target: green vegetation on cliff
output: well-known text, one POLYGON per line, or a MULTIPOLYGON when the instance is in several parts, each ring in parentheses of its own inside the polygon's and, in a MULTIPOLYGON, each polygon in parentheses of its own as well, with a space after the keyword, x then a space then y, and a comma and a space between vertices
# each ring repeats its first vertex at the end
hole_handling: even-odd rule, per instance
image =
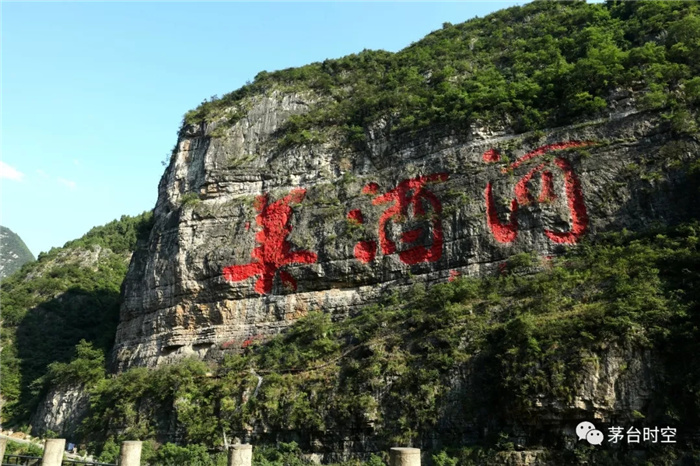
MULTIPOLYGON (((119 312, 119 293, 136 241, 150 232, 152 213, 145 213, 135 217, 125 216, 106 225, 94 228, 81 238, 67 243, 61 248, 53 248, 47 253, 39 254, 38 260, 27 264, 0 284, 0 299, 2 303, 1 356, 2 375, 0 384, 3 399, 2 418, 4 425, 26 423, 41 394, 47 374, 60 382, 59 372, 65 372, 60 363, 67 363, 75 354, 75 347, 82 339, 90 343, 102 354, 109 352, 113 343, 119 312)), ((88 346, 78 346, 78 356, 89 357, 88 346)), ((83 375, 77 382, 96 373, 71 366, 83 375)))
MULTIPOLYGON (((163 439, 169 426, 177 424, 182 443, 220 446, 222 429, 234 436, 253 435, 255 444, 297 439, 306 450, 314 439, 331 439, 358 432, 371 437, 381 452, 391 445, 420 442, 424 435, 461 420, 441 436, 442 446, 451 455, 461 458, 459 464, 512 447, 510 426, 518 425, 536 439, 543 406, 568 406, 577 394, 586 373, 600 366, 612 350, 636 357, 647 352, 660 359, 659 394, 645 412, 617 412, 618 419, 629 425, 674 425, 681 431, 700 422, 700 363, 690 356, 700 352, 700 224, 693 224, 636 235, 628 233, 612 234, 571 251, 564 257, 550 261, 525 254, 513 258, 502 273, 479 279, 464 278, 427 288, 418 284, 404 296, 393 295, 344 321, 332 322, 328 314, 313 312, 294 324, 286 334, 227 357, 216 369, 194 359, 156 369, 136 368, 98 383, 91 392, 91 410, 82 427, 84 437, 97 450, 102 443, 131 438, 163 439), (489 435, 477 434, 473 446, 465 449, 463 438, 489 427, 489 435)), ((561 439, 542 437, 540 446, 556 446, 561 439)), ((669 448, 656 453, 672 458, 669 448)))
POLYGON ((536 1, 521 7, 513 7, 457 25, 450 24, 396 53, 368 50, 341 58, 274 72, 260 72, 253 82, 219 99, 207 101, 185 115, 184 124, 197 124, 226 118, 229 125, 234 123, 246 112, 246 98, 275 89, 313 92, 320 100, 308 113, 290 118, 280 133, 282 145, 312 143, 324 140, 319 131, 333 127, 340 128, 350 142, 363 146, 370 128, 383 120, 389 135, 416 131, 429 126, 464 132, 470 124, 506 125, 518 132, 557 126, 593 116, 607 116, 610 111, 611 95, 622 92, 638 97, 638 106, 650 109, 665 108, 675 130, 682 132, 696 132, 699 123, 694 118, 700 99, 700 6, 697 2, 668 1, 587 3, 536 1))

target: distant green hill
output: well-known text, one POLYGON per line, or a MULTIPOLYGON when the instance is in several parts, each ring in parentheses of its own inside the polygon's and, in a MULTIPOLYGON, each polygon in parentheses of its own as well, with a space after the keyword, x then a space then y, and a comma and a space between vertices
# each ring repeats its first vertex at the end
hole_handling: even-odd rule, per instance
POLYGON ((20 237, 7 227, 0 226, 0 279, 9 276, 17 270, 24 264, 34 260, 34 256, 20 237))
MULTIPOLYGON (((152 216, 150 211, 134 217, 124 216, 103 226, 95 227, 80 239, 70 241, 60 248, 53 248, 47 253, 40 253, 36 261, 24 264, 17 272, 3 281, 0 287, 0 300, 2 307, 0 387, 3 423, 19 423, 27 421, 41 394, 41 384, 50 364, 69 361, 74 353, 76 344, 83 339, 105 354, 111 348, 118 320, 120 287, 138 239, 149 234, 152 216)), ((23 247, 18 237, 12 233, 23 247)))

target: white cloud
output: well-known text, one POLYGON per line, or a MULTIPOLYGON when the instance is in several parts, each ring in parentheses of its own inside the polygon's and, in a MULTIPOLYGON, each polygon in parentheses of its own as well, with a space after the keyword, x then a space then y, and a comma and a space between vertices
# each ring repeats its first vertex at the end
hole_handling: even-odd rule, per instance
POLYGON ((62 178, 58 177, 60 178, 57 178, 57 181, 72 190, 76 189, 77 185, 75 181, 73 181, 62 178))
POLYGON ((24 176, 25 175, 14 168, 4 162, 0 161, 0 178, 13 180, 18 181, 22 181, 24 176))

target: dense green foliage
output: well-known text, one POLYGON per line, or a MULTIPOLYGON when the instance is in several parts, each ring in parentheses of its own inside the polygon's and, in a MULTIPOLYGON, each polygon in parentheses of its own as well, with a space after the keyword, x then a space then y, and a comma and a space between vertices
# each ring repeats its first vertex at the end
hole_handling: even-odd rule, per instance
POLYGON ((22 443, 9 440, 7 444, 6 450, 6 454, 17 455, 36 456, 41 457, 43 453, 43 449, 35 444, 31 443, 22 443))
MULTIPOLYGON (((228 464, 226 451, 209 451, 205 445, 195 444, 181 446, 171 443, 166 443, 158 447, 152 442, 145 442, 142 454, 142 464, 157 466, 224 466, 228 464)), ((306 458, 296 442, 280 442, 274 446, 266 445, 255 447, 253 451, 253 465, 258 466, 311 466, 318 464, 306 458)), ((103 462, 114 462, 118 459, 119 445, 110 438, 106 442, 99 460, 103 462)), ((386 466, 379 456, 373 455, 369 462, 350 461, 328 466, 386 466)))
POLYGON ((93 348, 93 344, 83 339, 76 345, 74 358, 69 362, 54 361, 48 365, 44 382, 55 386, 81 383, 88 385, 92 385, 105 378, 106 373, 105 368, 105 355, 103 350, 93 348))
POLYGON ((325 129, 340 128, 349 141, 363 147, 368 129, 382 119, 386 122, 388 135, 415 131, 429 126, 462 132, 471 124, 506 124, 519 132, 555 126, 598 115, 607 116, 611 93, 621 89, 637 96, 640 107, 650 109, 668 108, 667 116, 677 132, 694 132, 698 127, 694 116, 700 101, 700 5, 696 2, 608 2, 604 3, 536 1, 521 7, 513 7, 457 25, 445 23, 443 27, 397 53, 368 50, 341 58, 274 72, 260 72, 253 82, 221 98, 207 101, 185 115, 184 124, 211 122, 224 118, 232 125, 245 113, 248 97, 275 89, 314 92, 320 100, 308 113, 290 118, 280 132, 282 145, 323 142, 325 129))
POLYGON ((96 450, 106 438, 161 438, 175 421, 185 444, 220 445, 222 428, 232 435, 257 434, 256 446, 265 443, 264 427, 280 436, 291 435, 307 447, 310 438, 334 438, 350 429, 371 434, 383 446, 420 442, 422 433, 435 432, 448 407, 475 423, 494 422, 504 430, 481 439, 477 447, 442 455, 435 461, 450 465, 453 458, 462 458, 460 465, 493 449, 509 449, 509 425, 530 426, 530 434, 537 439, 536 401, 570 402, 583 375, 613 348, 634 355, 649 350, 659 357, 667 371, 661 378, 664 387, 648 412, 626 414, 629 423, 676 425, 679 429, 700 424, 700 365, 696 359, 683 356, 700 351, 700 227, 697 223, 637 236, 623 231, 584 245, 553 261, 518 255, 501 275, 479 279, 461 279, 427 288, 417 284, 406 296, 394 295, 344 321, 332 322, 327 314, 313 312, 293 325, 286 334, 249 348, 242 354, 228 356, 216 370, 199 361, 190 360, 153 370, 137 368, 98 383, 91 393, 91 412, 82 432, 96 450), (450 398, 454 386, 450 381, 455 373, 475 373, 469 391, 450 398), (521 273, 534 267, 541 269, 539 273, 521 273))
POLYGON ((34 256, 20 237, 10 229, 0 225, 0 264, 4 267, 0 275, 0 279, 10 275, 20 268, 24 264, 34 260, 34 256))
MULTIPOLYGON (((83 247, 81 248, 86 248, 93 245, 98 245, 104 248, 110 249, 114 254, 129 254, 134 250, 136 243, 139 239, 147 238, 152 227, 153 217, 151 212, 145 212, 135 217, 123 215, 119 220, 115 220, 102 226, 94 227, 81 238, 67 242, 62 249, 83 247)), ((55 253, 53 248, 48 254, 50 256, 55 253)), ((38 256, 43 258, 43 253, 38 256)))
POLYGON ((104 354, 111 349, 118 319, 120 287, 126 273, 130 252, 134 249, 137 239, 149 233, 152 220, 151 212, 134 217, 125 216, 104 226, 94 228, 80 239, 69 242, 62 248, 54 248, 47 253, 40 253, 37 261, 26 264, 16 273, 2 282, 0 289, 0 300, 2 304, 2 369, 1 386, 3 397, 3 423, 17 424, 26 422, 48 380, 67 383, 71 377, 80 374, 76 382, 85 382, 102 378, 104 354), (87 341, 77 347, 80 362, 64 365, 75 356, 76 346, 82 340, 87 341), (102 248, 97 258, 95 245, 102 248), (103 357, 93 352, 93 346, 103 357))

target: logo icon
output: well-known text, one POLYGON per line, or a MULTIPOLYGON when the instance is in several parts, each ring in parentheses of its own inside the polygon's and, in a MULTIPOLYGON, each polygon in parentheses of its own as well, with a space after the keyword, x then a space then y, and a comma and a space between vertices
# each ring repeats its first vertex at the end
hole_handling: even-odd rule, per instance
POLYGON ((604 435, 600 430, 592 429, 594 430, 590 430, 586 436, 586 440, 592 445, 601 445, 604 439, 604 435))
POLYGON ((604 439, 604 435, 601 431, 596 429, 595 425, 592 423, 587 421, 583 421, 577 425, 575 430, 579 440, 584 440, 588 441, 592 445, 601 445, 604 439))

